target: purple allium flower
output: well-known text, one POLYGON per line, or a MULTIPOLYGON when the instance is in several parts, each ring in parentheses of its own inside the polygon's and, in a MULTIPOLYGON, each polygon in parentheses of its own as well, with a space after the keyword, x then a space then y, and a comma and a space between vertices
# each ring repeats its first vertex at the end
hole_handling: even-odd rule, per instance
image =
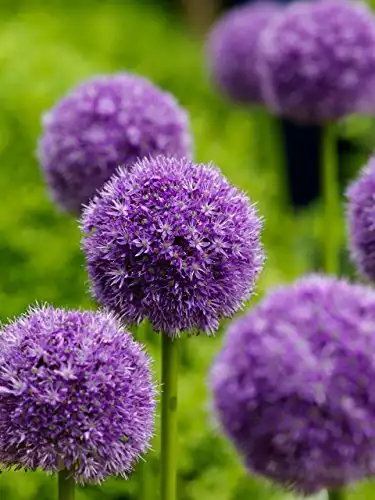
POLYGON ((216 167, 200 164, 196 165, 185 159, 157 157, 140 161, 134 166, 131 177, 121 168, 84 212, 82 220, 83 244, 94 295, 99 302, 113 310, 127 323, 139 322, 148 317, 155 329, 174 337, 184 330, 201 330, 208 333, 216 331, 220 317, 233 315, 252 292, 263 263, 263 249, 259 240, 262 223, 249 199, 229 183, 216 167))
POLYGON ((38 155, 51 194, 56 203, 68 212, 79 213, 83 207, 113 174, 120 164, 128 168, 140 158, 145 156, 162 154, 180 157, 191 156, 191 139, 188 116, 171 94, 164 92, 144 78, 124 73, 111 76, 100 76, 89 80, 80 85, 45 115, 43 120, 44 130, 39 142, 38 155))
POLYGON ((359 1, 337 0, 319 0, 315 1, 297 2, 287 7, 281 15, 274 19, 263 33, 261 41, 262 49, 262 57, 260 58, 264 97, 269 107, 278 113, 299 121, 317 123, 338 119, 346 115, 357 112, 366 112, 370 113, 374 111, 375 83, 375 26, 374 17, 370 9, 359 1))
POLYGON ((280 8, 278 4, 265 1, 258 2, 236 8, 223 16, 213 28, 208 40, 207 52, 209 68, 212 77, 220 89, 235 101, 245 103, 258 103, 262 102, 261 84, 257 65, 258 65, 259 40, 260 34, 280 8))
POLYGON ((349 243, 352 259, 360 272, 369 279, 375 281, 375 158, 372 158, 367 166, 364 168, 359 176, 349 187, 346 194, 348 199, 347 210, 347 216, 349 235, 349 243))
POLYGON ((309 495, 323 489, 336 489, 350 482, 361 479, 375 472, 375 334, 375 293, 370 287, 355 285, 326 276, 312 275, 301 279, 294 284, 280 288, 273 292, 248 314, 231 324, 223 349, 212 367, 211 380, 215 408, 222 427, 243 456, 250 471, 309 495))
POLYGON ((155 390, 150 369, 150 360, 137 342, 133 340, 131 335, 123 330, 118 320, 109 314, 90 312, 68 311, 47 307, 35 309, 4 328, 0 335, 0 462, 3 466, 33 469, 38 467, 53 472, 63 469, 69 470, 76 481, 81 483, 98 482, 113 474, 126 475, 143 452, 147 452, 152 435, 155 404, 155 390))

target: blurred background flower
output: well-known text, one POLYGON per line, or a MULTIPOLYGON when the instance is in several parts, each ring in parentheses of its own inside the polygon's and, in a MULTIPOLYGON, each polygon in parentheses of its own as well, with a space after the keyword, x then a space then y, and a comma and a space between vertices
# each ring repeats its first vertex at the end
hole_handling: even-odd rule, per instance
POLYGON ((375 293, 371 288, 321 275, 310 275, 291 285, 275 289, 249 313, 230 325, 222 350, 215 361, 211 373, 211 384, 214 407, 223 430, 233 442, 251 473, 260 475, 305 495, 311 495, 325 489, 335 490, 352 483, 372 476, 375 453, 375 433, 372 423, 375 411, 373 392, 375 338, 371 333, 375 327, 375 293))
POLYGON ((263 104, 261 77, 258 71, 260 63, 259 58, 261 54, 259 45, 261 33, 277 14, 279 9, 277 3, 262 1, 258 1, 232 10, 223 16, 215 25, 209 37, 207 50, 208 54, 207 59, 213 81, 223 93, 228 95, 235 102, 254 104, 263 104))
POLYGON ((375 110, 375 18, 371 10, 363 4, 344 0, 315 0, 296 3, 288 7, 266 27, 261 37, 261 73, 265 102, 276 113, 303 122, 324 124, 364 110, 371 115, 375 110))
POLYGON ((43 121, 44 130, 39 142, 38 156, 52 196, 56 203, 69 212, 79 214, 81 209, 105 183, 121 164, 130 169, 132 164, 140 158, 152 155, 164 154, 179 157, 192 157, 192 144, 187 113, 180 107, 173 96, 159 89, 144 78, 130 74, 123 73, 110 76, 99 76, 80 85, 48 112, 44 114, 43 121))
MULTIPOLYGON (((235 101, 249 104, 262 103, 264 96, 261 95, 262 79, 260 52, 264 52, 263 33, 270 25, 276 27, 267 29, 267 33, 273 33, 286 23, 274 21, 276 10, 289 18, 296 9, 300 14, 300 23, 311 26, 310 14, 316 1, 280 0, 276 3, 271 3, 265 0, 258 1, 235 0, 226 2, 230 6, 241 6, 230 10, 214 25, 211 33, 208 54, 208 63, 217 86, 235 101), (287 9, 283 6, 290 3, 299 4, 287 9)), ((320 94, 313 99, 302 97, 303 102, 308 102, 309 106, 301 106, 310 116, 306 123, 301 123, 296 113, 291 117, 284 111, 271 130, 279 130, 282 147, 285 157, 281 164, 285 171, 286 184, 288 191, 286 198, 297 211, 309 205, 319 197, 321 189, 320 161, 321 125, 312 123, 311 106, 320 106, 323 91, 330 94, 330 100, 336 99, 336 106, 348 106, 348 100, 342 98, 343 79, 335 78, 322 87, 323 80, 319 80, 323 74, 328 77, 328 72, 301 75, 305 80, 305 87, 297 86, 287 73, 296 70, 304 61, 296 59, 298 67, 291 63, 284 71, 275 71, 275 78, 286 78, 282 98, 296 99, 301 92, 306 92, 308 80, 311 93, 315 82, 320 94), (331 83, 336 80, 336 87, 331 83)), ((347 155, 364 153, 367 148, 363 144, 355 143, 347 137, 337 137, 337 149, 340 165, 340 185, 344 183, 347 155)), ((268 162, 264 151, 275 148, 275 144, 264 138, 270 131, 270 124, 264 121, 264 114, 258 110, 255 115, 254 131, 257 137, 256 143, 266 142, 260 149, 262 153, 257 162, 261 163, 268 162)), ((357 80, 357 95, 361 95, 361 102, 356 102, 356 108, 368 113, 373 106, 373 90, 372 79, 367 77, 364 85, 364 79, 357 80), (365 87, 367 98, 363 99, 364 92, 359 92, 358 81, 365 87)), ((358 54, 351 58, 351 50, 345 64, 360 72, 367 68, 371 73, 371 52, 367 48, 364 59, 358 61, 358 54)), ((359 45, 368 46, 373 38, 370 19, 369 11, 361 17, 367 27, 358 40, 359 45)), ((284 39, 280 45, 268 35, 268 50, 274 50, 282 58, 288 56, 283 47, 284 39)), ((263 84, 269 105, 275 109, 275 99, 277 92, 273 91, 268 77, 268 85, 263 84)), ((313 64, 309 59, 310 55, 305 54, 306 65, 318 68, 324 61, 329 53, 321 49, 322 58, 314 58, 313 64)), ((306 45, 306 35, 295 48, 302 53, 302 47, 306 45)), ((350 2, 339 2, 344 10, 352 7, 350 2)), ((344 71, 343 63, 338 61, 335 68, 344 71)), ((322 31, 318 36, 323 36, 325 20, 319 27, 322 31)), ((293 60, 293 43, 290 47, 291 62, 293 60)), ((338 44, 338 53, 343 50, 342 44, 338 44)), ((335 70, 330 62, 329 71, 335 70)), ((287 31, 294 30, 292 25, 287 31)), ((336 51, 331 52, 331 59, 336 51)), ((324 106, 325 113, 328 106, 324 106)))

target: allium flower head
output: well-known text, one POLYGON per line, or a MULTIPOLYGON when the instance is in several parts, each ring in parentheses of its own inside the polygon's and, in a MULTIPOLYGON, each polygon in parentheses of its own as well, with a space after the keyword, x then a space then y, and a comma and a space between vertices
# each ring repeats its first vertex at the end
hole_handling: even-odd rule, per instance
POLYGON ((320 0, 316 1, 297 2, 287 7, 282 14, 269 24, 262 36, 262 45, 261 70, 265 102, 279 114, 304 122, 320 123, 338 119, 346 115, 357 112, 374 112, 375 64, 375 26, 374 17, 370 9, 360 2, 345 0, 320 0))
POLYGON ((76 482, 98 482, 113 474, 127 474, 141 454, 147 451, 153 430, 153 417, 155 406, 155 391, 150 370, 150 361, 142 349, 111 315, 92 312, 69 311, 47 307, 33 310, 3 329, 0 335, 0 463, 4 466, 32 469, 39 467, 47 471, 69 470, 76 482))
POLYGON ((152 322, 154 329, 173 336, 184 330, 201 330, 209 334, 217 329, 220 317, 232 315, 250 295, 263 262, 263 251, 259 239, 262 225, 254 207, 245 195, 229 184, 217 168, 200 164, 196 165, 185 159, 157 157, 140 161, 134 166, 131 177, 121 168, 83 213, 82 226, 84 236, 83 245, 95 298, 102 304, 115 311, 127 323, 139 322, 146 317, 152 322))
POLYGON ((209 68, 212 78, 221 90, 229 96, 234 101, 245 103, 258 103, 262 102, 261 84, 258 69, 259 45, 259 38, 262 31, 280 8, 276 3, 261 1, 233 9, 223 16, 214 27, 211 32, 208 41, 207 54, 209 68))
POLYGON ((99 76, 86 81, 57 103, 55 107, 46 114, 43 121, 44 129, 39 143, 38 156, 53 199, 66 211, 76 213, 85 205, 110 177, 121 164, 128 168, 141 157, 162 154, 184 157, 191 155, 191 138, 187 114, 178 104, 172 95, 164 92, 144 78, 130 74, 123 73, 112 76, 99 76))
POLYGON ((249 470, 308 495, 323 489, 336 489, 352 481, 359 480, 375 472, 375 393, 374 389, 375 369, 375 293, 371 288, 317 275, 312 275, 301 279, 294 284, 277 289, 245 316, 233 323, 228 332, 224 346, 211 369, 211 381, 215 408, 222 427, 243 456, 249 470))
POLYGON ((360 272, 369 279, 375 281, 375 159, 373 158, 361 173, 357 179, 350 185, 347 191, 348 204, 347 205, 347 215, 349 234, 349 243, 352 259, 360 272))

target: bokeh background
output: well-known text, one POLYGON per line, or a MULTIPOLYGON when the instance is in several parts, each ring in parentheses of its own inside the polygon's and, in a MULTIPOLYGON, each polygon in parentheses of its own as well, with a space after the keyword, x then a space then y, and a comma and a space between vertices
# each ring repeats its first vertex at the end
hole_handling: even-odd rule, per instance
MULTIPOLYGON (((264 240, 268 261, 260 283, 257 300, 268 287, 291 280, 306 271, 319 269, 321 258, 320 244, 321 216, 319 199, 298 212, 280 207, 280 187, 276 169, 268 154, 260 161, 256 151, 260 143, 248 110, 234 107, 219 96, 211 86, 204 70, 203 32, 215 14, 215 3, 208 0, 179 1, 165 0, 150 2, 143 0, 102 1, 92 0, 0 0, 0 319, 4 321, 24 311, 30 303, 45 302, 68 307, 95 307, 87 292, 87 279, 80 250, 80 236, 76 219, 57 212, 48 197, 35 156, 36 142, 41 129, 41 114, 80 80, 95 74, 127 70, 147 76, 160 86, 174 93, 190 113, 195 140, 195 159, 203 162, 214 161, 232 182, 248 192, 265 218, 264 240)), ((210 415, 206 384, 207 370, 222 341, 222 331, 213 339, 204 337, 184 339, 180 384, 179 447, 179 500, 222 500, 293 499, 290 495, 248 476, 229 445, 218 433, 210 415)), ((373 119, 353 119, 340 125, 340 137, 360 146, 346 152, 341 163, 342 188, 366 159, 375 143, 375 127, 373 119)), ((40 473, 7 472, 0 474, 0 500, 46 500, 55 497, 55 479, 40 473)), ((128 482, 112 479, 100 487, 87 487, 79 490, 77 500, 107 498, 111 500, 137 499, 137 471, 128 482)), ((364 500, 375 498, 375 484, 367 483, 349 491, 349 499, 364 500)), ((344 223, 341 219, 336 222, 342 229, 342 265, 347 275, 353 273, 347 258, 344 223)), ((158 376, 159 366, 157 355, 159 338, 147 338, 147 345, 156 358, 155 371, 158 376)), ((156 452, 149 456, 149 463, 156 476, 158 459, 156 452)), ((272 136, 264 138, 267 152, 273 152, 272 136)), ((300 168, 305 168, 302 156, 300 168)))

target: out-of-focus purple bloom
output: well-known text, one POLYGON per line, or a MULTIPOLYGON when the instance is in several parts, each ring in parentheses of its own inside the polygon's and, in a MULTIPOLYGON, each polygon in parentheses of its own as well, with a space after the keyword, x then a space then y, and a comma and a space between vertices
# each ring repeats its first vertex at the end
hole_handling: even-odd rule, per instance
POLYGON ((67 469, 75 480, 81 483, 102 481, 111 474, 125 475, 148 448, 152 436, 155 405, 155 390, 150 369, 150 360, 140 346, 113 316, 104 313, 68 311, 47 307, 33 310, 3 329, 0 335, 0 465, 34 470, 38 467, 51 472, 67 469))
POLYGON ((93 78, 81 84, 45 115, 43 120, 44 130, 39 142, 38 155, 51 194, 56 203, 68 212, 79 213, 83 205, 87 203, 111 176, 120 164, 128 168, 140 158, 150 155, 166 154, 181 157, 190 157, 192 145, 188 116, 171 94, 162 91, 144 78, 130 74, 123 73, 110 76, 101 76, 93 78))
POLYGON ((123 168, 112 178, 84 212, 82 220, 83 245, 94 296, 102 304, 115 311, 127 323, 139 322, 148 317, 155 329, 174 337, 184 330, 201 330, 208 333, 216 331, 220 317, 233 315, 252 292, 264 259, 260 236, 262 223, 249 199, 229 183, 217 168, 210 165, 194 164, 184 159, 158 157, 142 160, 135 165, 130 177, 123 168))
POLYGON ((210 73, 217 86, 234 101, 245 103, 262 103, 262 97, 261 84, 258 70, 259 38, 262 31, 280 9, 279 5, 275 3, 258 1, 258 2, 235 8, 223 16, 213 28, 208 40, 207 55, 210 73))
POLYGON ((375 100, 375 26, 374 17, 369 8, 360 2, 352 2, 348 0, 319 0, 294 3, 286 8, 281 15, 268 24, 261 37, 262 55, 260 59, 264 98, 269 107, 279 114, 303 122, 320 123, 338 119, 349 114, 359 112, 373 113, 375 100))
POLYGON ((223 349, 214 363, 211 373, 211 384, 216 412, 223 429, 243 456, 250 471, 306 494, 311 494, 323 489, 335 489, 375 473, 375 393, 374 389, 375 369, 375 293, 371 288, 324 276, 313 275, 301 279, 294 284, 276 289, 247 315, 234 322, 229 329, 223 349))
POLYGON ((373 158, 363 170, 359 176, 349 187, 346 194, 348 199, 347 210, 347 216, 349 235, 349 243, 352 259, 360 272, 369 279, 375 281, 375 159, 373 158))

